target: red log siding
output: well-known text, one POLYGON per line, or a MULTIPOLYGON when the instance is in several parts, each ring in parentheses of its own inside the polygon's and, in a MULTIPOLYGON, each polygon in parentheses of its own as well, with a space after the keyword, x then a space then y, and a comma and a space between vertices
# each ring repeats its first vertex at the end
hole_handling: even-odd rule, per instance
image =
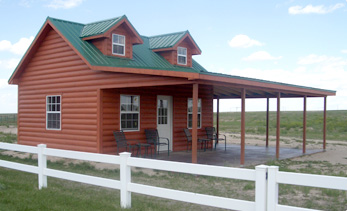
POLYGON ((173 64, 181 66, 185 66, 192 67, 192 47, 190 43, 186 41, 186 39, 182 41, 178 46, 179 47, 183 47, 187 48, 187 65, 181 65, 177 63, 177 48, 176 51, 172 51, 174 52, 173 55, 174 62, 173 64))
MULTIPOLYGON (((93 42, 91 43, 100 50, 104 55, 108 55, 107 49, 106 46, 107 45, 106 42, 107 42, 105 38, 97 38, 99 39, 94 39, 89 42, 93 42)), ((111 41, 112 43, 112 39, 111 37, 111 41)), ((110 44, 111 46, 111 43, 110 44)))
MULTIPOLYGON (((165 58, 166 60, 172 64, 175 64, 174 53, 174 51, 164 51, 162 52, 158 52, 161 56, 165 58)), ((177 62, 177 57, 176 59, 177 62)), ((177 56, 177 54, 175 55, 177 56)))
POLYGON ((104 45, 107 45, 103 47, 106 49, 106 55, 115 56, 126 58, 131 58, 133 57, 132 53, 133 45, 133 35, 128 31, 131 29, 127 29, 125 22, 118 27, 110 32, 110 34, 105 40, 104 45), (112 54, 112 34, 117 34, 126 36, 125 37, 125 56, 120 56, 112 54))
MULTIPOLYGON (((182 129, 187 127, 187 99, 191 94, 192 86, 168 86, 157 88, 107 89, 110 88, 136 86, 141 87, 180 82, 185 80, 170 77, 154 76, 96 71, 92 71, 55 31, 51 30, 43 40, 40 46, 19 78, 18 89, 18 144, 34 145, 45 143, 50 147, 73 150, 92 152, 98 152, 98 136, 102 140, 100 152, 111 153, 116 151, 112 130, 119 129, 119 94, 135 94, 140 95, 141 107, 141 132, 126 132, 127 138, 144 140, 144 128, 156 127, 156 94, 172 95, 174 100, 174 150, 185 149, 185 140, 182 129), (61 131, 46 130, 46 95, 62 95, 62 113, 61 131), (100 127, 104 129, 98 133, 98 103, 99 101, 103 112, 100 127), (98 89, 101 89, 103 99, 98 101, 98 89)), ((203 99, 203 126, 212 125, 212 88, 205 86, 201 86, 200 94, 203 99)), ((205 133, 201 129, 201 134, 205 133)))
MULTIPOLYGON (((140 95, 140 131, 128 132, 125 133, 127 138, 146 142, 144 132, 145 128, 156 128, 156 105, 157 95, 168 95, 173 96, 173 151, 185 150, 187 142, 182 128, 187 128, 187 101, 192 95, 192 86, 186 85, 181 86, 173 86, 151 87, 144 89, 131 88, 127 89, 112 89, 104 90, 103 95, 103 107, 104 111, 103 124, 103 153, 115 153, 116 146, 112 131, 120 129, 120 112, 119 103, 121 94, 125 94, 140 95)), ((199 96, 202 100, 202 126, 199 130, 199 136, 205 137, 205 126, 213 126, 213 95, 211 87, 201 85, 199 91, 199 96)))

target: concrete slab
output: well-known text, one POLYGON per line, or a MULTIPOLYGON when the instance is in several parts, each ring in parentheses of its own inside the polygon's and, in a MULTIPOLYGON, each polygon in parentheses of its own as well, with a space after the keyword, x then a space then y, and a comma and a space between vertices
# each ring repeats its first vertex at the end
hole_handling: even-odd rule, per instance
MULTIPOLYGON (((240 167, 240 145, 227 145, 227 149, 224 151, 224 145, 217 145, 217 150, 209 150, 205 151, 201 150, 198 151, 198 163, 201 164, 223 166, 240 167)), ((264 164, 268 161, 275 160, 276 158, 276 147, 254 146, 245 146, 245 166, 264 164)), ((161 152, 155 159, 191 163, 191 151, 182 151, 180 152, 171 152, 169 157, 166 152, 161 152)), ((307 149, 305 154, 302 153, 302 149, 286 148, 280 147, 280 160, 283 159, 292 158, 315 153, 323 152, 323 149, 307 149)))

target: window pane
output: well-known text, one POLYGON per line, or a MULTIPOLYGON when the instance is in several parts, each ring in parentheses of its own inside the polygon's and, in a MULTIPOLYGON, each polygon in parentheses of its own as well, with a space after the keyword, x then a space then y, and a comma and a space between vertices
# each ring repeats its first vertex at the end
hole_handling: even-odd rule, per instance
POLYGON ((119 36, 115 34, 113 36, 113 43, 119 43, 119 36))
POLYGON ((192 99, 188 99, 188 112, 192 112, 192 107, 193 107, 192 103, 192 99))
POLYGON ((186 57, 180 56, 178 56, 178 63, 181 64, 186 64, 186 57))
POLYGON ((125 37, 121 35, 118 36, 119 42, 117 43, 121 44, 125 44, 125 37))
POLYGON ((115 54, 119 54, 123 55, 124 53, 124 46, 122 46, 114 44, 113 47, 113 53, 115 54))

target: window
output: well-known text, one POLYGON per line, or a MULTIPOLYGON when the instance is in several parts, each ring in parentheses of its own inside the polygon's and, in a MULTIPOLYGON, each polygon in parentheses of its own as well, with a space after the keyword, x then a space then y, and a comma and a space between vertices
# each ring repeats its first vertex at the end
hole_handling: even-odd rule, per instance
POLYGON ((187 64, 187 48, 179 47, 178 46, 177 53, 177 58, 178 64, 185 65, 187 64))
POLYGON ((139 105, 139 96, 129 95, 121 95, 121 101, 120 106, 121 112, 120 110, 121 118, 121 130, 131 130, 135 131, 139 130, 139 113, 140 109, 139 105))
POLYGON ((169 101, 160 99, 159 101, 158 99, 157 112, 158 112, 157 117, 158 118, 157 123, 160 125, 164 125, 168 124, 168 102, 169 101))
MULTIPOLYGON (((189 98, 188 101, 188 128, 192 128, 192 121, 193 107, 193 103, 192 98, 189 98)), ((201 100, 199 97, 198 102, 198 116, 197 120, 198 128, 201 128, 201 100)))
POLYGON ((112 53, 116 55, 120 55, 124 56, 125 54, 125 36, 116 34, 113 34, 112 37, 112 53))
POLYGON ((47 96, 46 99, 46 129, 53 130, 60 130, 61 128, 61 96, 47 96))

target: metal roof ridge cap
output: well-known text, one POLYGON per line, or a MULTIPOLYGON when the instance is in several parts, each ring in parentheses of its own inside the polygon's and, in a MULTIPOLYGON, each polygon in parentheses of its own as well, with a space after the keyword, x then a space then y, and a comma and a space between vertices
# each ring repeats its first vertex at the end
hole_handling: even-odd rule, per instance
POLYGON ((73 24, 76 24, 84 26, 86 25, 84 24, 72 21, 64 20, 65 19, 54 18, 49 16, 48 15, 46 20, 53 20, 58 21, 65 22, 73 24))
POLYGON ((89 23, 84 24, 86 25, 90 25, 99 23, 108 21, 118 19, 124 16, 125 15, 116 17, 103 20, 93 22, 89 23))
POLYGON ((163 34, 158 35, 148 36, 149 38, 153 38, 163 36, 167 36, 171 35, 176 34, 186 33, 188 31, 181 31, 179 32, 175 32, 163 34))

